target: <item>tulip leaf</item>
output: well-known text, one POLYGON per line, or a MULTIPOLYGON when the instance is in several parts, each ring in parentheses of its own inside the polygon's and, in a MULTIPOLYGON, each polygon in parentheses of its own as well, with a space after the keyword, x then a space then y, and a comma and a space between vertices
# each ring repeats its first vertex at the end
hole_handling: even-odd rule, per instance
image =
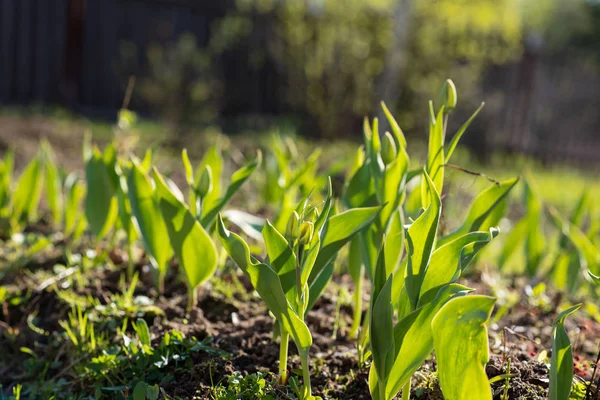
POLYGON ((516 223, 508 233, 504 240, 504 245, 498 261, 498 266, 501 271, 517 250, 522 247, 528 234, 529 228, 530 230, 529 222, 525 216, 523 219, 516 223))
POLYGON ((455 149, 466 130, 481 110, 486 103, 482 103, 471 116, 459 129, 455 134, 452 139, 448 148, 446 155, 445 161, 447 164, 450 160, 455 150, 455 149))
POLYGON ((431 324, 432 320, 443 305, 455 296, 465 294, 472 289, 456 284, 450 284, 441 288, 436 297, 429 303, 417 309, 398 321, 394 328, 394 346, 396 354, 394 363, 387 380, 385 391, 388 399, 393 398, 409 380, 412 375, 432 352, 434 345, 431 324))
POLYGON ((252 284, 276 319, 282 323, 284 329, 289 333, 299 349, 308 349, 312 343, 312 338, 309 330, 305 323, 299 318, 287 300, 282 288, 278 275, 267 265, 261 263, 248 266, 248 274, 252 284))
POLYGON ((398 149, 407 147, 407 143, 404 135, 400 127, 395 119, 383 101, 381 103, 382 108, 390 126, 392 130, 396 146, 398 149))
POLYGON ((205 206, 209 209, 213 208, 218 202, 221 195, 222 187, 223 159, 220 146, 219 144, 215 144, 207 152, 196 170, 196 184, 198 184, 198 180, 200 179, 201 173, 205 166, 209 166, 212 173, 212 191, 204 198, 205 206))
POLYGON ((210 229, 217 215, 225 205, 227 205, 233 196, 242 185, 256 169, 260 165, 261 159, 261 153, 259 152, 255 160, 248 163, 237 171, 233 173, 230 184, 225 193, 219 200, 214 202, 214 206, 210 207, 206 205, 202 213, 201 223, 203 227, 210 229))
POLYGON ((362 259, 360 244, 360 235, 356 235, 351 239, 349 247, 348 266, 348 271, 353 281, 353 282, 357 282, 360 278, 361 280, 363 275, 364 265, 362 259))
POLYGON ((474 232, 468 233, 438 248, 433 252, 425 278, 421 287, 420 296, 420 302, 424 294, 431 289, 449 283, 455 282, 460 276, 462 272, 469 264, 480 250, 498 235, 499 231, 491 228, 489 232, 474 232))
POLYGON ((579 255, 581 265, 585 268, 589 268, 590 271, 595 274, 600 274, 600 252, 593 243, 579 227, 568 221, 554 208, 548 208, 554 224, 560 229, 562 234, 569 239, 577 251, 579 255))
POLYGON ((58 167, 56 163, 56 158, 49 143, 43 140, 42 145, 43 157, 44 161, 46 200, 52 216, 52 220, 55 225, 59 225, 61 223, 63 211, 63 201, 61 189, 62 185, 58 167))
POLYGON ((69 237, 75 233, 79 221, 86 221, 80 210, 80 206, 85 196, 85 184, 79 179, 75 173, 71 173, 67 177, 64 184, 65 201, 64 214, 64 233, 65 237, 69 237))
POLYGON ((356 234, 365 228, 373 221, 381 209, 380 207, 365 207, 361 208, 356 208, 348 210, 333 216, 328 220, 323 233, 322 232, 321 246, 317 260, 316 265, 324 265, 356 234))
POLYGON ((408 168, 409 159, 405 149, 400 149, 399 153, 396 159, 386 166, 380 181, 381 188, 378 196, 379 202, 383 207, 379 217, 381 227, 385 229, 389 220, 394 212, 398 209, 403 199, 404 182, 408 168))
MULTIPOLYGON (((445 159, 444 154, 444 130, 443 125, 444 107, 441 107, 438 113, 434 123, 430 123, 429 141, 428 148, 428 154, 426 170, 433 183, 438 195, 442 193, 444 180, 445 159)), ((428 185, 422 185, 422 205, 425 209, 431 200, 429 195, 434 196, 428 185)))
MULTIPOLYGON (((184 148, 182 151, 182 160, 184 167, 186 180, 191 186, 194 182, 194 173, 192 165, 188 154, 187 149, 184 148)), ((191 201, 190 204, 192 203, 191 201)))
POLYGON ((402 210, 399 208, 391 215, 385 238, 386 244, 385 248, 386 268, 387 272, 395 272, 403 255, 405 236, 404 219, 402 210))
POLYGON ((395 354, 394 345, 394 341, 390 340, 393 336, 394 332, 393 317, 393 306, 391 300, 392 277, 390 276, 379 291, 378 295, 374 300, 371 312, 370 336, 373 361, 373 365, 377 375, 377 381, 385 383, 394 364, 394 358, 395 354))
POLYGON ((13 194, 12 202, 13 206, 12 217, 16 222, 29 222, 35 219, 38 206, 40 199, 43 186, 43 166, 38 156, 28 164, 18 181, 17 186, 13 194))
POLYGON ((572 314, 580 308, 581 304, 578 304, 563 311, 557 316, 553 322, 552 335, 552 353, 549 380, 550 378, 549 395, 549 400, 568 400, 570 395, 574 369, 573 364, 573 357, 571 344, 564 325, 566 318, 572 314))
MULTIPOLYGON (((217 205, 221 194, 222 184, 223 160, 221 149, 219 144, 215 144, 207 151, 202 160, 197 167, 194 174, 192 171, 192 167, 186 152, 185 156, 182 155, 186 174, 188 180, 193 186, 198 186, 203 171, 206 166, 210 167, 212 175, 212 190, 203 198, 204 209, 211 209, 217 205)), ((190 212, 196 216, 196 199, 194 191, 190 189, 189 198, 189 202, 190 212)))
MULTIPOLYGON (((379 207, 366 207, 351 209, 330 217, 324 227, 319 251, 309 276, 308 283, 311 288, 318 279, 332 279, 326 276, 320 277, 330 262, 332 262, 337 252, 359 232, 368 226, 376 217, 381 208, 379 207)), ((311 290, 309 306, 313 304, 321 293, 311 290)))
POLYGON ((270 266, 279 276, 283 290, 287 297, 291 302, 295 301, 296 293, 296 266, 297 260, 288 242, 276 229, 268 220, 263 229, 263 235, 269 260, 270 266))
POLYGON ((153 168, 153 176, 156 187, 156 193, 160 210, 168 232, 168 237, 174 252, 182 267, 189 287, 194 288, 212 276, 217 266, 217 253, 215 245, 208 234, 190 212, 186 205, 172 193, 169 187, 157 170, 153 168))
POLYGON ((370 203, 375 194, 375 190, 371 179, 370 170, 370 166, 366 163, 359 167, 349 181, 345 191, 344 192, 344 202, 350 207, 363 207, 371 205, 370 203))
POLYGON ((282 287, 280 279, 276 272, 270 267, 252 257, 248 246, 239 235, 227 230, 220 215, 217 222, 218 233, 222 244, 230 256, 249 278, 253 286, 278 321, 282 324, 284 329, 289 333, 299 349, 308 349, 312 343, 312 338, 309 330, 305 323, 299 318, 288 301, 282 287))
POLYGON ((441 201, 437 191, 432 181, 426 172, 424 172, 428 188, 431 195, 431 202, 429 206, 411 225, 407 231, 407 239, 408 261, 405 278, 405 286, 412 310, 416 309, 422 284, 425 278, 435 243, 441 211, 441 201))
POLYGON ((483 225, 489 215, 493 212, 495 208, 502 204, 502 202, 508 195, 512 189, 518 182, 520 178, 514 178, 500 183, 500 186, 494 185, 482 192, 476 197, 471 206, 468 214, 462 225, 456 230, 440 239, 438 245, 441 246, 467 233, 475 231, 488 229, 490 227, 483 225))
POLYGON ((439 311, 432 322, 433 337, 440 384, 445 400, 457 400, 470 398, 483 400, 492 399, 492 392, 488 378, 485 371, 485 366, 489 359, 489 347, 487 329, 485 325, 489 320, 495 303, 495 299, 487 296, 474 295, 450 299, 439 311))
POLYGON ((91 229, 99 240, 105 236, 112 228, 118 216, 118 202, 109 169, 102 155, 98 149, 94 148, 92 153, 86 164, 86 179, 87 185, 85 207, 85 212, 86 218, 91 229))
POLYGON ((138 161, 134 159, 130 170, 127 177, 128 193, 127 193, 131 208, 132 215, 140 234, 152 264, 158 270, 159 276, 164 276, 167 270, 167 266, 169 261, 173 255, 173 250, 168 239, 169 234, 159 206, 151 180, 144 169, 138 161))
POLYGON ((221 211, 222 217, 240 228, 244 233, 253 239, 262 242, 263 238, 261 233, 266 223, 265 219, 239 210, 231 209, 221 211))

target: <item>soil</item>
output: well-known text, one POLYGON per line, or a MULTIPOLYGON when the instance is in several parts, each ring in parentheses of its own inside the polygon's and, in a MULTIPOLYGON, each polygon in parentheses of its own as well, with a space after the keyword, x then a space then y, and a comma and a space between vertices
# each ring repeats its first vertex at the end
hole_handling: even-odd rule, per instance
MULTIPOLYGON (((177 278, 176 265, 172 267, 166 281, 165 295, 159 296, 155 291, 143 254, 136 268, 141 276, 134 294, 152 298, 164 315, 147 314, 145 318, 155 339, 160 339, 167 331, 178 330, 199 340, 212 337, 211 346, 230 354, 225 358, 201 351, 192 353, 193 368, 178 372, 171 382, 161 384, 161 388, 172 398, 211 398, 212 388, 235 372, 247 374, 259 371, 277 373, 279 353, 278 341, 273 341, 273 320, 259 298, 253 295, 248 281, 233 268, 219 278, 226 282, 239 281, 238 289, 227 296, 208 283, 201 292, 197 306, 188 317, 185 312, 187 297, 185 289, 177 278)), ((510 306, 501 318, 494 317, 489 327, 490 359, 485 371, 490 378, 505 374, 510 359, 509 399, 545 399, 548 395, 548 360, 550 356, 553 317, 562 299, 561 295, 548 289, 541 296, 532 296, 525 281, 516 281, 502 286, 518 294, 518 301, 510 306)), ((24 377, 26 355, 18 350, 22 347, 34 347, 35 343, 52 346, 46 333, 60 331, 59 321, 66 319, 71 308, 52 287, 36 292, 38 285, 53 274, 52 267, 56 262, 66 262, 54 251, 48 251, 45 258, 0 278, 0 284, 13 292, 20 291, 27 299, 20 305, 3 305, 0 320, 0 383, 5 388, 10 388, 24 377), (7 344, 3 331, 19 331, 13 342, 7 344), (35 327, 27 320, 32 314, 35 318, 35 327)), ((338 305, 337 287, 353 288, 350 280, 344 276, 336 279, 331 288, 307 315, 307 323, 313 335, 311 357, 313 394, 328 399, 370 399, 368 388, 368 368, 359 366, 355 344, 348 336, 353 310, 345 303, 338 305)), ((579 312, 567 319, 566 327, 573 344, 575 359, 575 372, 579 379, 589 381, 600 335, 600 324, 584 312, 579 312)), ((87 284, 72 286, 72 293, 77 296, 91 296, 106 304, 114 294, 122 292, 119 282, 126 263, 126 255, 116 249, 108 255, 118 268, 101 266, 86 272, 87 284)), ((420 368, 413 381, 411 398, 430 400, 443 399, 435 373, 435 355, 420 368)), ((497 295, 489 275, 475 274, 461 281, 467 286, 474 287, 480 294, 497 295)), ((503 399, 506 380, 501 379, 493 383, 494 399, 503 399)), ((292 371, 301 367, 294 347, 291 343, 288 370, 292 371)), ((281 399, 293 398, 288 386, 279 386, 281 399)), ((61 360, 60 350, 56 357, 61 360)))

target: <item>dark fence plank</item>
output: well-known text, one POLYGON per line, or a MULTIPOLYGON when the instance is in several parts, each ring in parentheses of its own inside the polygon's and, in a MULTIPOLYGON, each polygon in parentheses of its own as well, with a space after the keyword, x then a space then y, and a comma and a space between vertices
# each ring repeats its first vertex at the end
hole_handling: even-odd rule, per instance
POLYGON ((0 4, 0 93, 0 102, 7 102, 12 100, 12 90, 14 79, 14 52, 15 46, 14 37, 16 6, 17 0, 3 0, 0 4))
POLYGON ((16 58, 17 62, 16 85, 16 95, 18 100, 23 102, 31 100, 32 88, 32 69, 33 65, 32 61, 33 49, 33 29, 35 26, 31 18, 34 7, 33 0, 20 0, 18 8, 17 25, 17 34, 14 39, 17 43, 17 47, 16 58))
POLYGON ((48 99, 49 89, 49 71, 54 60, 50 56, 50 42, 51 36, 49 35, 50 27, 50 3, 46 1, 42 0, 37 2, 36 19, 37 30, 34 44, 35 54, 33 58, 34 62, 33 98, 37 101, 44 101, 48 99))
MULTIPOLYGON (((50 25, 50 29, 49 38, 50 36, 49 46, 51 53, 51 61, 49 67, 49 74, 51 77, 51 85, 49 95, 49 101, 54 102, 62 101, 63 93, 65 66, 67 31, 67 0, 55 0, 55 6, 50 11, 54 22, 50 25)), ((80 64, 83 61, 79 60, 80 64)))

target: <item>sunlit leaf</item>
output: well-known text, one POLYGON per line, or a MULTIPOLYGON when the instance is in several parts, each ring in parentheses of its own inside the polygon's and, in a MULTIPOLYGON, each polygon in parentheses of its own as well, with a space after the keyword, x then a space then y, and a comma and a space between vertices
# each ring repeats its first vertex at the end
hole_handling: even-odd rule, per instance
POLYGON ((78 221, 83 220, 85 223, 85 219, 80 211, 80 207, 85 195, 85 183, 79 179, 75 173, 71 173, 66 178, 64 186, 65 199, 64 216, 64 233, 65 237, 70 237, 76 230, 78 221))
POLYGON ((21 175, 18 181, 17 186, 13 194, 12 201, 13 208, 11 218, 18 222, 31 222, 35 220, 43 187, 43 183, 44 169, 39 157, 36 157, 29 163, 21 175))
POLYGON ((394 135, 395 142, 398 149, 407 147, 407 143, 404 135, 400 127, 395 119, 383 101, 382 100, 381 105, 390 126, 394 135))
MULTIPOLYGON (((515 178, 500 183, 499 186, 494 185, 482 192, 476 197, 471 206, 469 212, 462 225, 453 232, 441 238, 438 243, 439 247, 467 233, 480 230, 484 222, 497 206, 498 207, 518 182, 520 178, 515 178)), ((486 230, 488 227, 484 227, 486 230)))
POLYGON ((557 210, 553 208, 549 208, 550 215, 555 224, 561 231, 564 236, 568 238, 577 250, 580 256, 580 261, 584 269, 587 268, 594 274, 600 274, 600 251, 591 241, 584 232, 582 232, 580 228, 574 225, 561 216, 557 210))
MULTIPOLYGON (((427 165, 426 163, 426 170, 433 183, 435 188, 439 195, 443 189, 445 164, 444 147, 443 111, 443 107, 441 107, 434 122, 430 124, 427 165)), ((422 203, 423 208, 428 207, 431 200, 429 195, 434 196, 430 191, 430 187, 427 185, 421 185, 422 203)))
POLYGON ((209 235, 190 212, 188 208, 172 193, 169 187, 157 170, 153 168, 153 176, 156 187, 156 194, 163 219, 167 228, 169 240, 176 256, 181 264, 189 287, 194 288, 212 276, 217 266, 217 253, 216 248, 209 235))
POLYGON ((447 163, 449 162, 455 150, 458 143, 462 137, 466 130, 481 110, 486 103, 482 103, 471 116, 459 129, 454 135, 446 152, 445 161, 447 163))
POLYGON ((405 238, 405 233, 403 212, 401 208, 398 208, 391 216, 387 231, 385 235, 386 240, 385 253, 387 271, 391 272, 395 272, 403 255, 405 238))
POLYGON ((344 200, 347 205, 352 208, 368 206, 374 204, 368 204, 373 201, 371 200, 375 195, 375 190, 371 180, 370 167, 368 164, 363 164, 354 174, 351 178, 344 192, 344 200))
POLYGON ((50 145, 47 141, 42 141, 42 148, 46 183, 45 181, 46 200, 52 216, 52 220, 55 225, 59 225, 62 221, 63 207, 63 201, 61 188, 62 184, 58 167, 56 163, 56 157, 50 145))
POLYGON ((433 337, 440 384, 445 399, 451 400, 470 399, 492 400, 492 391, 485 370, 485 366, 489 359, 489 347, 487 330, 485 325, 489 320, 496 300, 491 297, 474 295, 452 299, 440 309, 432 322, 433 337))
POLYGON ((458 284, 452 284, 444 286, 431 302, 417 309, 398 321, 394 328, 394 346, 396 354, 394 364, 389 375, 385 391, 389 400, 394 397, 408 381, 413 374, 431 353, 434 345, 431 322, 441 307, 454 296, 466 294, 470 289, 458 284))
MULTIPOLYGON (((219 144, 215 144, 209 148, 204 157, 195 170, 195 174, 189 173, 190 176, 195 176, 194 185, 198 185, 201 176, 203 171, 206 166, 210 167, 212 178, 212 190, 204 198, 204 209, 211 209, 217 205, 222 192, 223 158, 221 152, 221 148, 219 144)), ((189 202, 190 211, 194 215, 196 215, 196 199, 193 190, 189 194, 189 202)))
MULTIPOLYGON (((330 218, 325 226, 320 245, 320 249, 313 267, 308 278, 308 285, 312 287, 324 271, 326 266, 330 263, 340 249, 351 240, 353 236, 369 225, 376 217, 381 207, 367 207, 347 210, 330 218)), ((315 293, 312 289, 309 304, 312 305, 320 293, 315 293)))
POLYGON ((394 358, 395 354, 393 337, 394 332, 393 319, 393 306, 391 300, 392 277, 390 276, 385 282, 374 301, 371 312, 372 314, 370 328, 371 345, 373 360, 373 366, 376 372, 378 382, 385 383, 394 363, 394 358))
POLYGON ((420 298, 429 290, 446 284, 455 282, 460 276, 462 272, 469 264, 481 249, 499 234, 497 229, 492 229, 488 232, 474 232, 468 233, 438 248, 433 252, 425 278, 421 287, 420 298))
POLYGON ((406 291, 411 305, 411 309, 416 309, 418 302, 422 284, 425 278, 429 264, 430 258, 434 248, 438 227, 439 220, 441 213, 441 200, 433 183, 426 172, 424 173, 431 197, 431 202, 429 206, 411 225, 407 231, 407 237, 408 265, 406 270, 405 283, 406 291))
POLYGON ((244 233, 253 239, 262 242, 263 238, 261 233, 265 224, 265 219, 239 210, 229 209, 221 212, 223 218, 238 226, 244 233))
POLYGON ((232 176, 230 184, 222 197, 220 197, 213 207, 205 206, 202 214, 201 225, 209 230, 217 215, 225 205, 227 205, 233 196, 242 185, 256 169, 260 164, 262 157, 260 151, 255 160, 250 162, 235 172, 232 176))
POLYGON ((168 239, 169 234, 159 206, 151 180, 137 159, 133 159, 133 164, 130 170, 127 178, 128 188, 128 197, 130 202, 132 215, 134 219, 152 264, 158 271, 160 277, 164 277, 167 270, 167 265, 173 254, 173 250, 168 239))
POLYGON ((282 288, 289 301, 293 304, 296 297, 296 269, 297 259, 288 242, 275 228, 268 220, 263 229, 263 235, 267 252, 269 259, 271 268, 278 274, 280 279, 282 288))
POLYGON ((283 290, 279 277, 275 271, 265 264, 261 263, 250 255, 250 251, 247 244, 236 234, 226 229, 223 222, 222 218, 219 217, 217 223, 218 234, 224 247, 230 256, 249 278, 253 286, 277 320, 281 322, 285 330, 289 333, 299 349, 308 349, 312 343, 312 338, 307 326, 298 316, 294 311, 287 299, 283 290))
POLYGON ((573 357, 571 344, 564 325, 566 318, 572 314, 580 308, 581 304, 578 304, 563 311, 554 319, 552 331, 552 352, 549 379, 550 379, 549 394, 549 400, 568 400, 570 395, 573 378, 573 357))
POLYGON ((118 203, 113 183, 103 156, 97 148, 94 148, 93 152, 86 165, 86 179, 87 187, 86 191, 85 212, 86 218, 90 227, 96 236, 98 240, 102 239, 112 228, 115 223, 118 216, 118 203))

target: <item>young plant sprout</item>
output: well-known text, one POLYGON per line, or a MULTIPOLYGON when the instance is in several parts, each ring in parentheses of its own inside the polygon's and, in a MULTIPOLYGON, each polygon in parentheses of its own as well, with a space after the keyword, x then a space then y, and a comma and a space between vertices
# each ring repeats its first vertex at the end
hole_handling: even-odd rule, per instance
POLYGON ((155 273, 156 282, 159 293, 164 293, 164 283, 169 261, 173 255, 173 249, 169 240, 164 240, 169 237, 167 227, 162 215, 156 191, 156 185, 149 176, 149 163, 141 162, 134 157, 127 176, 128 196, 131 207, 132 218, 142 239, 155 273))
POLYGON ((211 232, 214 231, 216 217, 231 200, 233 196, 261 164, 262 152, 258 152, 256 158, 252 160, 233 173, 229 186, 225 189, 222 181, 223 159, 219 144, 211 147, 194 172, 191 162, 185 149, 182 152, 182 160, 185 168, 186 178, 189 187, 188 202, 190 211, 205 229, 211 232))
POLYGON ((312 399, 308 354, 312 339, 310 332, 304 321, 306 313, 310 309, 331 278, 332 262, 340 248, 356 234, 370 224, 379 213, 379 207, 355 209, 334 216, 332 210, 331 183, 327 198, 320 210, 315 206, 309 206, 307 200, 301 202, 288 220, 285 234, 281 233, 267 220, 262 232, 268 257, 263 263, 251 255, 249 247, 240 236, 226 229, 223 220, 219 218, 218 230, 223 246, 230 256, 249 278, 253 286, 275 317, 280 336, 280 351, 279 380, 284 383, 287 379, 287 362, 288 342, 290 337, 297 346, 302 365, 303 381, 302 398, 312 399))
MULTIPOLYGON (((496 236, 497 231, 467 233, 445 245, 435 248, 441 212, 441 201, 433 182, 426 171, 422 171, 431 197, 429 206, 406 230, 407 260, 398 271, 390 270, 385 258, 388 242, 384 240, 378 254, 371 297, 370 312, 370 340, 373 359, 369 376, 369 386, 373 400, 391 400, 402 390, 402 400, 410 399, 411 376, 430 354, 434 347, 434 333, 432 322, 442 307, 453 298, 466 294, 472 290, 455 283, 466 267, 481 249, 496 236)), ((461 342, 464 347, 476 352, 481 346, 480 342, 467 343, 459 336, 453 336, 453 340, 461 342)), ((476 306, 483 302, 476 299, 472 300, 476 306)))
POLYGON ((113 145, 108 145, 102 153, 95 145, 91 150, 90 154, 84 154, 88 157, 86 160, 86 179, 87 185, 85 205, 86 218, 89 226, 99 241, 111 231, 117 221, 118 215, 118 201, 113 177, 116 160, 116 152, 113 145))
MULTIPOLYGON (((490 357, 488 326, 497 299, 477 294, 459 282, 467 267, 479 257, 494 260, 505 273, 516 254, 522 253, 525 285, 544 274, 559 292, 555 303, 544 292, 547 282, 535 283, 525 307, 559 305, 585 295, 595 299, 600 292, 600 219, 594 203, 594 187, 586 188, 567 217, 545 202, 532 173, 521 181, 523 197, 519 206, 505 217, 515 200, 510 197, 520 178, 499 181, 450 163, 460 139, 481 109, 481 105, 447 142, 448 119, 457 106, 458 94, 453 81, 445 80, 435 103, 429 102, 428 143, 422 167, 409 159, 406 139, 396 119, 383 102, 386 130, 377 119, 363 121, 364 142, 351 160, 339 159, 319 168, 320 149, 302 153, 290 137, 273 136, 261 170, 262 153, 242 162, 239 151, 231 151, 235 172, 227 179, 229 168, 219 143, 210 147, 194 167, 185 148, 181 153, 187 189, 181 190, 153 164, 153 151, 147 150, 142 160, 124 152, 127 147, 112 141, 101 151, 88 136, 84 142, 85 180, 63 171, 49 143, 43 140, 37 154, 25 163, 18 179, 13 179, 14 151, 8 151, 0 160, 0 338, 0 350, 8 354, 1 370, 18 370, 6 379, 16 399, 32 395, 45 398, 82 396, 98 398, 116 393, 142 400, 183 394, 169 392, 195 361, 231 353, 230 365, 238 367, 246 355, 235 356, 230 340, 211 340, 213 336, 238 330, 248 350, 264 331, 252 331, 255 321, 263 321, 265 309, 256 303, 255 291, 274 319, 272 341, 279 344, 278 378, 269 380, 271 373, 248 374, 219 367, 213 387, 202 384, 200 397, 269 399, 290 393, 301 400, 319 400, 314 375, 323 368, 342 387, 366 379, 372 400, 410 400, 412 390, 419 397, 435 384, 447 400, 509 398, 516 391, 520 358, 505 354, 506 366, 489 378, 485 370, 490 357), (364 370, 359 373, 324 364, 340 355, 337 348, 311 367, 310 348, 322 347, 323 336, 312 331, 311 321, 332 321, 334 340, 345 334, 356 341, 357 352, 348 357, 364 370), (232 312, 209 329, 205 328, 215 313, 194 319, 200 287, 214 289, 210 302, 224 302, 216 310, 250 311, 245 324, 232 312), (234 196, 258 169, 263 174, 259 179, 261 205, 243 198, 248 211, 227 208, 234 196), (460 194, 445 185, 450 169, 491 181, 481 192, 477 185, 461 185, 460 194), (291 375, 288 364, 290 339, 297 348, 301 367, 291 375), (472 188, 459 216, 451 205, 467 187, 472 188), (137 271, 134 256, 142 243, 149 266, 137 271), (187 325, 186 334, 200 332, 202 341, 175 330, 165 334, 165 326, 170 325, 187 325), (488 246, 499 234, 498 224, 510 228, 502 244, 488 246), (346 326, 344 305, 352 306, 352 326, 346 326), (149 269, 161 299, 155 303, 156 290, 147 287, 149 269), (71 313, 49 312, 56 305, 70 305, 71 313), (127 280, 120 246, 128 248, 127 280), (330 175, 341 176, 346 171, 334 193, 330 175), (178 281, 168 275, 170 265, 177 265, 178 281), (178 286, 188 289, 181 308, 178 286), (335 275, 348 272, 355 286, 335 275), (524 215, 512 224, 508 220, 520 212, 524 215), (237 265, 231 272, 227 256, 237 265), (545 239, 552 229, 554 240, 545 239)), ((567 319, 577 311, 598 317, 596 304, 567 304, 552 322, 552 329, 540 333, 538 346, 551 336, 553 350, 545 373, 548 385, 534 388, 536 398, 547 394, 549 400, 594 399, 598 393, 596 365, 588 380, 584 371, 590 359, 590 338, 599 326, 591 319, 581 334, 582 359, 573 356, 567 319)), ((496 288, 502 284, 486 269, 484 282, 498 295, 496 321, 522 315, 509 313, 519 292, 496 288)), ((124 108, 119 112, 118 133, 129 133, 138 116, 124 108)), ((549 360, 545 350, 537 354, 538 361, 549 360)))

